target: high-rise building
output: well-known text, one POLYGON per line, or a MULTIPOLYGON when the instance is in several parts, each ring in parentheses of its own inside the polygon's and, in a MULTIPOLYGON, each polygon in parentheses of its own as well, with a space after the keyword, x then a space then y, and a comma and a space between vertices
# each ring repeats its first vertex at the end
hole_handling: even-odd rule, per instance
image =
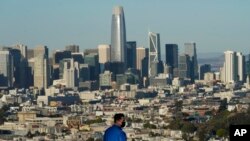
POLYGON ((150 67, 155 66, 155 63, 160 62, 161 58, 160 41, 160 35, 157 33, 150 32, 148 33, 149 43, 149 76, 152 76, 151 71, 152 68, 150 67))
POLYGON ((23 58, 27 59, 27 46, 22 44, 18 44, 14 47, 16 47, 16 49, 20 50, 21 56, 21 58, 23 58))
POLYGON ((14 68, 13 56, 11 55, 10 51, 0 51, 0 87, 6 87, 4 88, 13 87, 14 68))
POLYGON ((44 89, 48 87, 50 82, 49 80, 50 76, 49 73, 48 50, 47 46, 38 45, 34 50, 35 61, 34 62, 34 86, 38 88, 39 89, 44 89))
POLYGON ((238 66, 237 71, 237 80, 240 81, 244 82, 245 80, 245 57, 241 52, 237 52, 236 54, 237 60, 237 68, 238 66))
POLYGON ((21 73, 20 66, 21 58, 21 54, 20 50, 15 48, 16 47, 3 47, 2 50, 5 51, 9 51, 12 56, 13 56, 13 60, 14 74, 14 81, 13 86, 17 88, 20 88, 21 86, 21 75, 20 71, 21 73))
POLYGON ((137 55, 135 56, 137 57, 136 62, 136 69, 141 70, 142 68, 142 59, 149 56, 145 56, 149 54, 146 52, 148 49, 143 47, 138 47, 136 50, 137 55))
POLYGON ((90 80, 98 80, 99 78, 99 66, 98 59, 99 61, 98 56, 98 54, 92 53, 91 54, 87 54, 89 55, 84 56, 84 64, 88 64, 90 68, 90 80))
POLYGON ((27 52, 27 46, 22 44, 18 44, 14 47, 19 50, 21 54, 19 66, 19 73, 20 77, 19 86, 22 88, 26 88, 28 87, 28 83, 27 76, 28 75, 27 71, 28 67, 27 52))
POLYGON ((178 61, 179 59, 178 68, 179 78, 188 78, 189 80, 190 76, 190 56, 186 54, 182 54, 178 56, 180 57, 179 58, 178 61))
POLYGON ((174 68, 178 68, 178 45, 176 44, 167 44, 166 43, 165 48, 166 53, 165 51, 166 58, 165 56, 166 62, 166 64, 172 68, 173 71, 174 68))
POLYGON ((67 45, 65 48, 66 51, 69 51, 73 53, 78 53, 79 51, 79 45, 67 45))
POLYGON ((79 53, 81 52, 77 53, 73 53, 71 54, 74 61, 74 62, 78 62, 79 64, 83 64, 84 62, 84 53, 79 53))
POLYGON ((34 50, 32 49, 27 49, 27 58, 28 60, 32 58, 34 58, 34 50))
POLYGON ((91 80, 90 79, 90 68, 88 64, 80 64, 79 67, 79 82, 83 82, 91 80))
POLYGON ((59 64, 61 60, 68 58, 69 58, 73 57, 71 55, 71 51, 66 50, 64 51, 63 51, 58 50, 54 52, 53 55, 53 64, 56 65, 54 64, 59 64))
POLYGON ((245 59, 241 52, 237 52, 237 53, 233 51, 228 51, 224 52, 225 57, 225 61, 223 66, 221 74, 222 74, 222 81, 226 83, 233 83, 239 81, 244 81, 244 67, 245 59))
POLYGON ((127 68, 134 68, 135 70, 136 66, 136 41, 130 41, 128 42, 127 43, 127 68))
POLYGON ((198 78, 198 63, 197 58, 196 47, 196 43, 192 42, 193 43, 186 43, 184 44, 185 48, 185 54, 189 55, 190 59, 190 68, 191 66, 190 73, 190 77, 193 82, 194 80, 194 79, 198 78))
POLYGON ((250 53, 248 56, 248 60, 246 62, 246 76, 247 74, 249 78, 250 74, 250 53))
POLYGON ((69 61, 64 61, 64 68, 63 79, 64 79, 66 83, 66 87, 69 88, 73 88, 78 86, 79 80, 78 82, 79 76, 79 66, 78 62, 73 62, 75 61, 71 58, 72 59, 65 59, 69 61))
POLYGON ((124 14, 123 7, 119 6, 115 6, 117 7, 114 7, 112 17, 111 34, 111 62, 123 62, 126 66, 127 56, 126 58, 127 53, 126 44, 126 36, 125 19, 124 14))
POLYGON ((199 80, 204 80, 204 74, 208 72, 211 72, 211 65, 209 64, 202 64, 204 65, 199 65, 199 80))
POLYGON ((102 44, 104 45, 99 45, 98 48, 99 61, 100 65, 100 72, 103 73, 105 69, 105 65, 110 62, 110 45, 108 45, 102 44))
POLYGON ((110 45, 102 44, 103 45, 98 45, 98 49, 99 61, 100 64, 104 64, 108 62, 110 62, 110 45))

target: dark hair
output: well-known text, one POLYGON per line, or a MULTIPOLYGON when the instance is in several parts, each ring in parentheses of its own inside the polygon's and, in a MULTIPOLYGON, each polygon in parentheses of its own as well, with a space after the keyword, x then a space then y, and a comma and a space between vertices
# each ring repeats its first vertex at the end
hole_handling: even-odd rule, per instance
POLYGON ((119 120, 123 117, 124 117, 126 116, 122 113, 118 113, 114 115, 114 123, 117 123, 115 122, 119 120))

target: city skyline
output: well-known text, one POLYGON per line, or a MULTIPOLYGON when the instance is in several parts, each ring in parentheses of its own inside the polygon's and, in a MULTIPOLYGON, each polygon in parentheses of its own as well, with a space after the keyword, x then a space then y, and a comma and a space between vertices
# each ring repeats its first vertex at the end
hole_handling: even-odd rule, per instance
POLYGON ((249 53, 249 47, 250 41, 248 40, 250 28, 249 26, 250 20, 247 15, 249 2, 245 1, 222 1, 218 2, 212 1, 201 2, 194 0, 186 2, 161 1, 157 3, 150 1, 145 2, 139 1, 132 2, 114 1, 105 2, 99 1, 89 2, 73 1, 75 2, 59 1, 43 1, 35 2, 27 0, 28 1, 0 1, 0 18, 3 19, 0 25, 0 46, 11 46, 19 43, 27 45, 30 48, 35 48, 36 45, 42 44, 47 46, 52 50, 61 49, 70 44, 75 44, 79 45, 81 50, 88 48, 95 48, 100 44, 111 44, 110 31, 111 9, 117 5, 121 5, 125 9, 126 17, 127 41, 137 41, 138 46, 148 47, 147 34, 149 30, 161 34, 161 49, 164 49, 164 45, 171 43, 178 44, 181 53, 184 49, 184 42, 197 42, 197 52, 222 52, 225 50, 233 50, 243 52, 243 54, 249 53), (7 10, 11 7, 13 10, 7 10), (147 10, 150 8, 154 10, 147 10))

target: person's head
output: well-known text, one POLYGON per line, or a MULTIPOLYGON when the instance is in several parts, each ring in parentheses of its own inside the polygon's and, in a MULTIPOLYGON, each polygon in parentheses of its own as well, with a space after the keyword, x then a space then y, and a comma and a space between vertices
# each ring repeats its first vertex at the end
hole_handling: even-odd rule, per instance
POLYGON ((114 115, 114 123, 119 126, 121 127, 125 127, 125 123, 126 125, 125 120, 125 115, 121 113, 118 113, 114 115))

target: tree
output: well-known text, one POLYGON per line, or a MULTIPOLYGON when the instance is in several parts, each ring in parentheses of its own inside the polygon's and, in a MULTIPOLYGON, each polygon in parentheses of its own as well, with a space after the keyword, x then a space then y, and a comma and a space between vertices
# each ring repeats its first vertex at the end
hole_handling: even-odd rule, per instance
POLYGON ((186 133, 194 133, 197 129, 193 124, 189 122, 185 122, 182 127, 181 130, 186 133))
POLYGON ((220 105, 219 110, 218 112, 222 112, 226 110, 227 110, 227 99, 225 98, 221 101, 220 105))
POLYGON ((91 137, 86 140, 87 141, 95 141, 94 138, 91 137))
POLYGON ((226 130, 224 129, 218 129, 216 132, 216 134, 217 136, 222 137, 226 135, 226 130))

